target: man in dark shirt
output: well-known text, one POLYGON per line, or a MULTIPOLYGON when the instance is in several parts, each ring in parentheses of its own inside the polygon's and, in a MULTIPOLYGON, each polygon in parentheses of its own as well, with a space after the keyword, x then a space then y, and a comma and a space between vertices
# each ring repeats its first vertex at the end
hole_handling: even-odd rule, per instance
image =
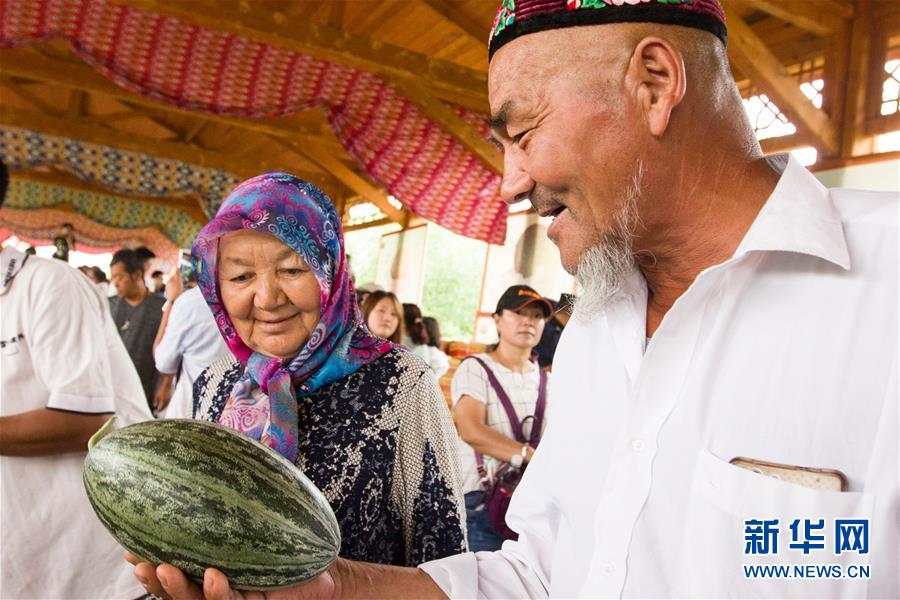
POLYGON ((110 299, 110 306, 113 318, 127 350, 139 374, 147 401, 152 410, 164 406, 168 399, 155 397, 160 393, 165 394, 165 390, 158 390, 159 379, 154 360, 152 347, 162 316, 163 298, 150 292, 143 279, 143 261, 133 250, 124 249, 114 253, 111 264, 111 281, 115 288, 118 296, 110 299))
POLYGON ((554 308, 553 316, 546 321, 542 336, 534 350, 537 355, 539 366, 545 369, 551 369, 554 355, 562 332, 570 317, 574 298, 571 294, 563 293, 558 302, 548 300, 554 308))

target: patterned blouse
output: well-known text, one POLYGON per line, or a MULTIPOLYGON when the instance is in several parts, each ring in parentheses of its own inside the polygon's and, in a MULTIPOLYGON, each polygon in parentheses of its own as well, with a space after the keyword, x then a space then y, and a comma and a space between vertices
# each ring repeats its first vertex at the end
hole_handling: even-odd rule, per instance
MULTIPOLYGON (((465 514, 460 485, 455 431, 445 400, 429 366, 405 350, 395 349, 350 375, 325 386, 299 402, 299 448, 297 464, 326 496, 336 515, 342 537, 340 557, 376 563, 411 566, 466 551, 465 514)), ((214 363, 200 375, 194 385, 194 418, 216 422, 243 367, 232 357, 214 363)))

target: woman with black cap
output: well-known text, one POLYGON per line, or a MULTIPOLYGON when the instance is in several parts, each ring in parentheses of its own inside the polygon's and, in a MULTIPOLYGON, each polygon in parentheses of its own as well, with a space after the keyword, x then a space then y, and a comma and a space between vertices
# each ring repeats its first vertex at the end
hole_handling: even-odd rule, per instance
POLYGON ((549 303, 533 289, 524 285, 515 285, 506 290, 499 300, 494 314, 499 340, 487 353, 476 355, 462 362, 454 375, 451 385, 454 418, 460 438, 459 446, 466 506, 469 549, 475 551, 500 549, 503 539, 513 539, 516 535, 505 526, 505 513, 495 489, 507 473, 514 475, 530 460, 543 429, 546 398, 547 374, 531 361, 532 351, 540 340, 545 321, 551 315, 552 309, 549 303))

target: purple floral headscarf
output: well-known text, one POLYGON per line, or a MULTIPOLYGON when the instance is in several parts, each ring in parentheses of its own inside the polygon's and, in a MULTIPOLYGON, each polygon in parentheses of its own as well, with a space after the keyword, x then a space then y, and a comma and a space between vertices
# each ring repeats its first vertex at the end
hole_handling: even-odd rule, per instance
POLYGON ((237 359, 248 367, 234 389, 218 422, 266 443, 294 463, 297 456, 297 399, 356 371, 393 348, 393 344, 370 334, 364 325, 346 263, 340 219, 331 201, 315 186, 286 173, 272 172, 255 177, 240 184, 229 194, 216 215, 201 231, 191 249, 197 260, 199 286, 227 345, 237 359), (223 235, 240 230, 251 230, 273 235, 298 253, 314 273, 320 289, 320 320, 299 353, 289 361, 266 356, 252 350, 241 340, 222 302, 218 278, 218 241, 223 235), (258 388, 268 396, 268 401, 254 390, 258 388))

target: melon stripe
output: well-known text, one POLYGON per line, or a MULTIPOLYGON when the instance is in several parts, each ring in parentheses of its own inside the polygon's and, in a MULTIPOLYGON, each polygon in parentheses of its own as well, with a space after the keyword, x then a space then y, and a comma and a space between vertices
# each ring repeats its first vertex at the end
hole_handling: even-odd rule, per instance
POLYGON ((182 569, 190 578, 201 582, 204 568, 213 566, 223 571, 237 589, 274 589, 304 581, 325 570, 336 557, 341 542, 337 521, 323 495, 296 467, 270 449, 245 436, 222 426, 193 420, 161 420, 134 425, 108 434, 98 433, 85 460, 84 485, 99 520, 125 548, 152 563, 168 562, 182 569))

